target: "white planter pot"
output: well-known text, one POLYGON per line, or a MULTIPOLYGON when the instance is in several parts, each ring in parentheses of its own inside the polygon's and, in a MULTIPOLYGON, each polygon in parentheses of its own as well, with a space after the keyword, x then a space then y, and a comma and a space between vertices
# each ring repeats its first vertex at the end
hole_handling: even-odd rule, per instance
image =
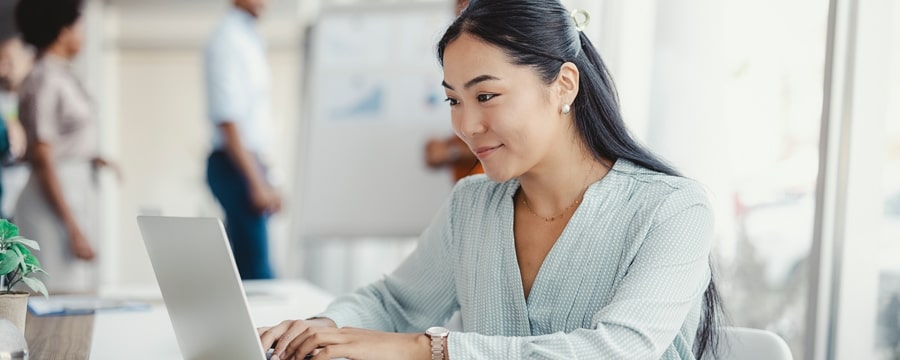
POLYGON ((21 332, 24 336, 25 330, 25 326, 27 307, 27 303, 29 294, 25 292, 13 292, 11 293, 0 293, 0 319, 6 319, 13 323, 21 332))

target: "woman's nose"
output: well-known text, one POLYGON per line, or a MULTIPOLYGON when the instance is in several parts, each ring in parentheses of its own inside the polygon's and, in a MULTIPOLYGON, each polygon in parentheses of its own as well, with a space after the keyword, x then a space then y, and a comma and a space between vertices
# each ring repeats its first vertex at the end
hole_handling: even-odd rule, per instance
POLYGON ((456 129, 457 135, 464 139, 471 139, 478 135, 483 133, 486 129, 481 114, 473 109, 460 109, 463 110, 454 115, 457 118, 455 122, 457 124, 456 129))

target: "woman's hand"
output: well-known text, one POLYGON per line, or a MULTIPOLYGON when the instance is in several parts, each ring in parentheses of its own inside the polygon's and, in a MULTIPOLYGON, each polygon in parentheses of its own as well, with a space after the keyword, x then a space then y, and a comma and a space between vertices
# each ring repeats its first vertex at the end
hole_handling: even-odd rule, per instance
POLYGON ((95 254, 91 245, 83 234, 78 226, 73 224, 67 226, 69 235, 69 241, 70 249, 76 258, 86 261, 91 261, 95 258, 95 254))
POLYGON ((302 360, 307 353, 314 355, 312 359, 317 360, 339 358, 348 358, 359 360, 399 359, 404 360, 430 360, 430 342, 426 335, 418 333, 407 334, 403 333, 392 333, 354 328, 336 328, 332 326, 321 327, 311 326, 310 321, 299 321, 285 322, 261 332, 264 347, 273 343, 272 339, 266 335, 276 335, 277 345, 275 346, 273 360, 302 360))
POLYGON ((91 159, 91 164, 95 171, 103 169, 108 169, 112 170, 114 174, 119 183, 122 183, 124 180, 124 176, 122 171, 118 164, 101 157, 95 157, 91 159))
POLYGON ((309 328, 336 328, 336 324, 332 320, 325 318, 315 318, 306 320, 286 320, 275 326, 269 327, 262 327, 257 329, 262 343, 263 349, 269 349, 274 347, 274 355, 282 354, 292 339, 309 328))

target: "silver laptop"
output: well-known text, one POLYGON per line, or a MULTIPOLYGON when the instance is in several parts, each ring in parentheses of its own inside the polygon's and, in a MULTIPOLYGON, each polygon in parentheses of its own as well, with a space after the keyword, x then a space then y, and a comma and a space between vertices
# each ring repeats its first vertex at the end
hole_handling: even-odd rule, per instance
POLYGON ((222 223, 217 218, 187 218, 152 216, 138 216, 137 221, 157 279, 183 357, 190 360, 211 359, 266 359, 268 354, 264 351, 250 315, 245 294, 222 223))

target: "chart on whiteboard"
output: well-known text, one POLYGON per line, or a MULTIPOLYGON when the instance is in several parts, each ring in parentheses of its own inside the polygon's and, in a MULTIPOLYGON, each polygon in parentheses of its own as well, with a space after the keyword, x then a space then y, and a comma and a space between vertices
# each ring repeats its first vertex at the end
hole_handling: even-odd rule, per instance
POLYGON ((439 85, 441 79, 435 75, 423 74, 397 74, 383 75, 346 72, 342 74, 337 74, 327 81, 321 83, 319 88, 323 90, 319 97, 317 119, 327 123, 368 122, 415 122, 424 123, 437 121, 446 123, 449 115, 448 108, 444 101, 444 94, 439 85))
POLYGON ((335 16, 324 19, 317 30, 320 38, 315 56, 317 63, 315 78, 317 92, 313 95, 316 109, 315 118, 322 125, 355 122, 406 122, 425 123, 438 121, 446 123, 449 112, 443 101, 445 96, 440 84, 442 78, 440 68, 434 56, 434 45, 442 27, 437 25, 445 23, 446 16, 439 14, 411 17, 401 17, 368 13, 357 15, 335 16))
POLYGON ((446 97, 441 85, 442 73, 435 55, 435 44, 451 19, 451 8, 435 3, 413 5, 377 4, 365 9, 334 9, 323 11, 313 32, 307 110, 312 116, 303 132, 306 157, 301 169, 302 186, 300 226, 307 237, 356 236, 414 236, 422 231, 449 195, 453 182, 449 172, 428 168, 423 158, 427 139, 452 136, 449 106, 442 100, 446 97))

